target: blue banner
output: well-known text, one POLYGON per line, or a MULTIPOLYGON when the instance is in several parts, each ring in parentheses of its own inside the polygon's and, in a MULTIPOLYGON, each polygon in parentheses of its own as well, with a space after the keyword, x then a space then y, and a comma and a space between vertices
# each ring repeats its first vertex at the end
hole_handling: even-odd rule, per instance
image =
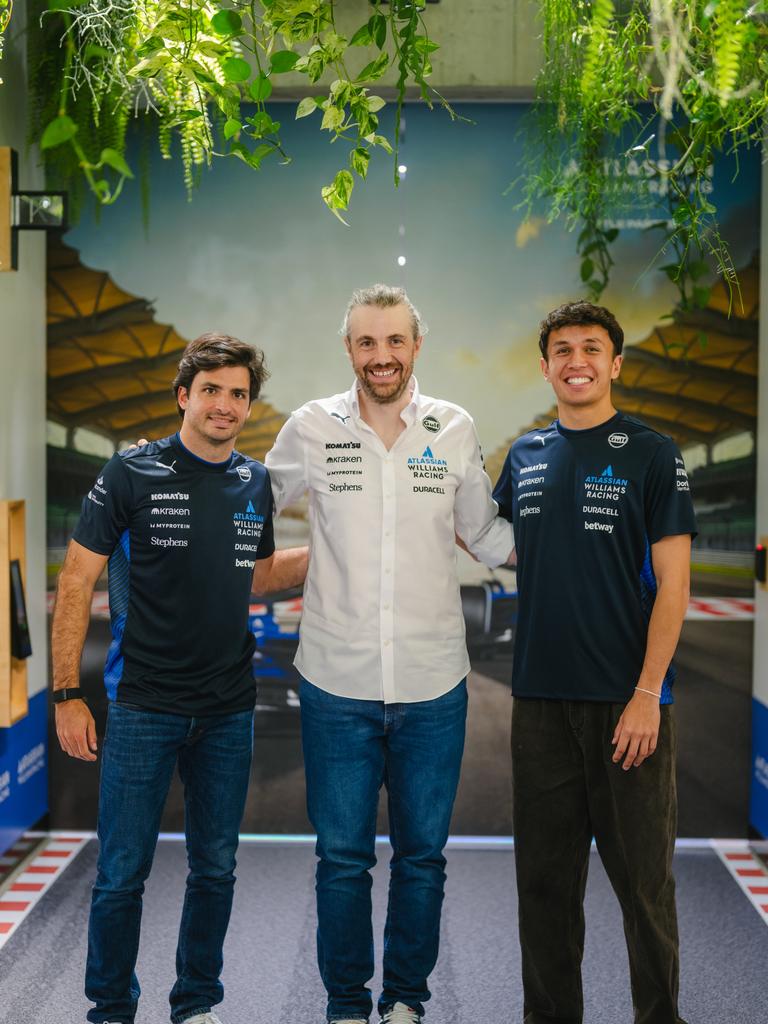
POLYGON ((750 808, 750 823, 764 838, 768 838, 768 706, 754 697, 753 701, 752 730, 752 774, 750 808))
POLYGON ((41 819, 48 812, 47 744, 47 691, 42 691, 30 700, 28 715, 10 728, 0 729, 0 854, 10 848, 22 833, 41 819))

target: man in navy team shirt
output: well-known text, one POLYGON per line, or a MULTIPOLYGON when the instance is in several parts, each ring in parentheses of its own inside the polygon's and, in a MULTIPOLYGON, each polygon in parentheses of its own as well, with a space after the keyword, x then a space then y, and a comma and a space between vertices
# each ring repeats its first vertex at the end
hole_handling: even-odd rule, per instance
POLYGON ((674 441, 613 408, 610 384, 621 372, 623 332, 613 315, 604 308, 580 301, 553 310, 540 326, 541 368, 557 397, 558 417, 550 426, 524 435, 511 448, 494 493, 502 515, 515 523, 519 604, 512 686, 515 699, 512 730, 515 847, 523 970, 525 1024, 580 1024, 583 1017, 581 971, 584 937, 583 901, 592 836, 623 911, 636 1024, 682 1024, 678 1011, 678 941, 672 866, 676 825, 675 752, 671 663, 688 603, 691 538, 696 529, 685 467, 674 441))
POLYGON ((52 632, 53 678, 57 735, 69 756, 95 762, 97 743, 94 721, 79 687, 79 668, 95 584, 108 560, 110 611, 113 638, 104 672, 110 708, 102 753, 98 830, 100 850, 89 925, 86 994, 95 1005, 86 1015, 93 1024, 133 1024, 140 989, 134 970, 138 951, 143 885, 150 871, 164 803, 176 763, 184 785, 189 872, 176 956, 177 980, 169 997, 174 1024, 221 1024, 210 1008, 222 1000, 222 949, 232 903, 235 855, 250 771, 255 690, 251 666, 254 643, 248 627, 249 595, 301 584, 306 573, 307 548, 274 551, 270 479, 263 465, 233 449, 267 374, 261 352, 225 335, 207 334, 186 346, 173 387, 183 424, 176 435, 112 456, 89 491, 60 575, 52 632))

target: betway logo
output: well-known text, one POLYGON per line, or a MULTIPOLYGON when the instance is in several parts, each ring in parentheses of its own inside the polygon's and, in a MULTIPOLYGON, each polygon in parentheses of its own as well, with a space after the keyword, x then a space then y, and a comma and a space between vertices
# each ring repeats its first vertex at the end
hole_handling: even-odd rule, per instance
POLYGON ((605 532, 611 534, 614 529, 614 524, 610 524, 594 521, 584 521, 584 529, 590 531, 605 532))

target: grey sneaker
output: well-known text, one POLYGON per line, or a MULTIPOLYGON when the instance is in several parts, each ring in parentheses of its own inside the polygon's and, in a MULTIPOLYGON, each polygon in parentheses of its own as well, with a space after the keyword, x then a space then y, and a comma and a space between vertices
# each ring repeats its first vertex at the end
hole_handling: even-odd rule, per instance
POLYGON ((423 1017, 411 1008, 402 1002, 396 1002, 394 1005, 385 1011, 382 1017, 382 1024, 421 1024, 423 1017))
POLYGON ((208 1012, 197 1014, 184 1020, 183 1024, 222 1024, 221 1019, 214 1013, 208 1010, 208 1012))

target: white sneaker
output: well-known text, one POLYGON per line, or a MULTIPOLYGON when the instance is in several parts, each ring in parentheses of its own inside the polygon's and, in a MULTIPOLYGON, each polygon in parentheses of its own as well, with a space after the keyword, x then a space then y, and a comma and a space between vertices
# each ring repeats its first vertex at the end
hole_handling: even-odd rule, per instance
POLYGON ((181 1024, 222 1024, 221 1020, 215 1013, 208 1011, 185 1019, 181 1024))
POLYGON ((423 1017, 414 1010, 402 1002, 397 1002, 385 1012, 382 1018, 382 1024, 421 1024, 423 1017))
POLYGON ((345 1018, 343 1019, 335 1019, 331 1024, 369 1024, 368 1018, 345 1018))

